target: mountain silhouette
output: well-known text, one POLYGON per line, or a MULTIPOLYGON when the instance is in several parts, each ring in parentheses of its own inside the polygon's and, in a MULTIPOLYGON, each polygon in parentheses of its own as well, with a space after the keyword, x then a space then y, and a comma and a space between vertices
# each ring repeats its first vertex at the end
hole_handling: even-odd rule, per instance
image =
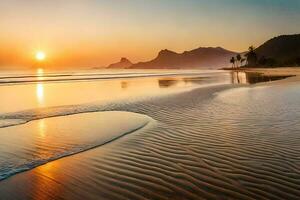
MULTIPOLYGON (((214 47, 201 47, 190 51, 186 51, 182 53, 178 53, 168 50, 169 49, 162 50, 158 53, 157 57, 147 62, 141 62, 131 65, 125 68, 134 69, 195 69, 199 68, 208 69, 216 69, 229 66, 230 64, 228 61, 231 57, 236 55, 238 53, 224 49, 220 47, 212 48, 214 47)), ((113 65, 116 66, 118 65, 113 65)))
POLYGON ((213 48, 213 47, 201 47, 190 51, 186 51, 182 53, 178 53, 165 49, 166 50, 161 50, 156 58, 150 61, 146 62, 142 62, 134 64, 128 68, 138 69, 136 68, 148 69, 146 68, 163 69, 182 69, 205 68, 211 68, 215 69, 223 67, 228 65, 228 59, 231 57, 236 55, 236 53, 231 51, 226 50, 220 47, 213 48))
POLYGON ((294 35, 282 35, 271 39, 266 42, 257 48, 255 50, 255 54, 256 53, 260 62, 265 62, 265 65, 283 66, 287 66, 300 65, 300 34, 296 34, 294 35))
POLYGON ((111 64, 106 68, 114 68, 118 69, 127 68, 131 66, 132 64, 132 62, 126 58, 124 56, 120 61, 116 63, 111 64))

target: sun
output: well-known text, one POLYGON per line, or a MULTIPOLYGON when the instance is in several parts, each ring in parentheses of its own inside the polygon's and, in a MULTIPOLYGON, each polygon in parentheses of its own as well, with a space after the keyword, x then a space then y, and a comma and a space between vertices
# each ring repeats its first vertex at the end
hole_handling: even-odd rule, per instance
POLYGON ((37 52, 36 52, 35 56, 36 60, 41 61, 45 60, 46 56, 46 55, 43 51, 39 51, 37 52))

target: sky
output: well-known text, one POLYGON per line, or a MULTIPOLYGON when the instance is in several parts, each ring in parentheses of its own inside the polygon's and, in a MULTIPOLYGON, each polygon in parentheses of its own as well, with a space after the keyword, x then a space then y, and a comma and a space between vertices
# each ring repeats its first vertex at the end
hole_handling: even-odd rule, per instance
POLYGON ((231 50, 241 52, 246 50, 251 45, 258 46, 270 38, 283 34, 291 34, 300 33, 300 0, 50 0, 0 0, 0 68, 17 66, 32 67, 36 64, 34 58, 35 53, 40 50, 44 51, 47 56, 46 62, 49 67, 100 67, 117 61, 122 57, 126 57, 134 62, 150 60, 155 57, 161 49, 169 49, 177 52, 181 52, 204 46, 221 47, 231 50))

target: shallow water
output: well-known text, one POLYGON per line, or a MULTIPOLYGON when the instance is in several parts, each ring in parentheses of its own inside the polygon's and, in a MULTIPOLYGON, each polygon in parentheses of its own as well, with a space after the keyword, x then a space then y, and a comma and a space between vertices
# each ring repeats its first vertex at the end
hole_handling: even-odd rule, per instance
POLYGON ((275 81, 287 78, 294 76, 292 75, 284 75, 286 76, 280 75, 275 76, 273 75, 265 75, 261 73, 249 72, 243 72, 235 71, 230 73, 231 75, 231 82, 237 84, 254 84, 258 83, 275 81))
POLYGON ((0 76, 0 92, 1 96, 0 103, 0 127, 5 127, 25 123, 32 120, 55 116, 105 110, 110 110, 115 104, 144 99, 186 91, 201 87, 206 87, 214 85, 231 84, 251 84, 261 82, 281 79, 287 77, 267 77, 260 74, 248 74, 240 72, 231 72, 203 70, 168 71, 162 70, 150 71, 146 70, 128 71, 110 71, 58 72, 46 72, 39 70, 35 74, 32 72, 15 72, 12 74, 2 73, 0 76), (17 83, 11 80, 11 76, 15 79, 22 79, 26 77, 25 83, 17 83), (47 82, 47 79, 54 76, 57 82, 47 82), (81 81, 74 81, 72 76, 81 76, 81 81), (98 76, 97 80, 90 80, 89 76, 98 76))
POLYGON ((89 149, 111 140, 117 135, 122 135, 129 130, 114 129, 124 124, 128 124, 128 129, 132 130, 132 123, 140 124, 140 120, 130 116, 122 121, 123 114, 114 114, 116 117, 103 113, 90 115, 86 114, 71 116, 66 115, 92 112, 117 110, 116 106, 132 102, 138 99, 145 99, 193 89, 197 87, 227 83, 227 73, 216 71, 185 71, 181 72, 157 71, 130 71, 114 73, 97 71, 83 72, 46 72, 38 70, 36 74, 20 72, 1 75, 0 86, 1 99, 0 110, 0 179, 6 178, 18 172, 27 170, 55 159, 89 149), (57 82, 46 82, 50 78, 55 78, 57 82), (74 76, 81 77, 81 81, 74 81, 74 76), (89 80, 91 76, 96 76, 99 80, 89 80), (26 123, 34 120, 38 120, 27 124, 26 123), (104 133, 98 134, 99 130, 104 133), (36 80, 41 81, 35 84, 36 80), (106 136, 105 141, 102 135, 106 136))
POLYGON ((8 177, 22 171, 30 169, 37 166, 59 158, 87 150, 104 144, 122 136, 137 130, 147 125, 151 121, 151 118, 140 114, 125 112, 110 111, 110 112, 89 113, 43 119, 31 122, 27 124, 0 129, 1 138, 0 143, 1 148, 0 153, 0 180, 8 177))
POLYGON ((204 85, 229 83, 230 79, 229 74, 221 71, 184 71, 164 72, 166 71, 146 72, 136 71, 119 73, 105 72, 100 73, 92 71, 89 73, 72 72, 55 74, 57 82, 47 82, 48 77, 53 75, 53 73, 46 73, 38 70, 36 74, 13 74, 2 74, 2 78, 0 84, 0 92, 1 96, 0 113, 4 113, 15 112, 30 109, 36 109, 56 106, 73 105, 95 102, 103 104, 109 102, 132 99, 140 97, 155 96, 161 94, 166 94, 177 91, 181 89, 190 89, 200 84, 204 85), (10 76, 19 77, 30 76, 25 83, 17 84, 11 80, 10 76), (75 81, 68 77, 81 76, 81 81, 75 81), (91 76, 97 76, 100 80, 93 80, 87 79, 91 76))
MULTIPOLYGON (((142 120, 152 118, 156 121, 155 126, 135 132, 98 148, 58 160, 17 175, 0 182, 0 193, 4 199, 41 199, 45 198, 60 199, 96 199, 100 197, 107 199, 166 199, 176 197, 180 199, 216 198, 247 199, 297 199, 300 194, 300 154, 299 99, 300 83, 251 87, 245 85, 236 88, 230 84, 235 82, 231 74, 223 72, 215 74, 199 74, 197 76, 183 75, 130 79, 140 87, 141 94, 135 96, 136 90, 130 91, 118 102, 103 107, 103 101, 88 103, 95 98, 72 99, 78 106, 70 105, 72 97, 59 107, 54 108, 33 106, 30 102, 20 109, 9 108, 8 114, 1 115, 7 120, 7 116, 12 120, 30 120, 46 117, 51 113, 55 116, 85 112, 108 110, 126 111, 143 114, 142 120), (151 89, 155 85, 155 92, 151 93, 152 89, 145 90, 143 86, 147 85, 147 80, 151 80, 151 89), (21 111, 26 107, 32 110, 21 111)), ((103 143, 103 138, 98 136, 100 117, 82 117, 80 113, 74 122, 63 121, 72 117, 60 117, 62 125, 57 125, 55 118, 33 121, 24 125, 2 128, 1 142, 2 167, 7 164, 6 159, 10 160, 13 166, 24 158, 28 164, 40 155, 50 160, 57 158, 65 152, 76 152, 78 146, 82 149, 103 143), (42 121, 47 124, 48 140, 43 140, 38 129, 42 121), (20 137, 23 131, 31 137, 20 137), (10 133, 5 130, 15 130, 10 133)), ((104 81, 72 82, 77 90, 80 85, 97 84, 96 88, 92 89, 96 98, 101 97, 97 89, 104 81)), ((127 119, 113 121, 113 127, 125 121, 139 127, 136 119, 124 117, 127 119)), ((111 129, 105 125, 111 123, 111 117, 101 119, 111 137, 111 129)), ((136 84, 123 84, 127 88, 136 86, 136 84)), ((115 135, 123 135, 124 131, 118 130, 115 135)), ((121 80, 117 79, 118 87, 122 87, 121 80)), ((64 91, 57 88, 55 92, 64 91)), ((31 87, 36 84, 27 84, 31 87)), ((59 84, 72 84, 68 82, 59 84)), ((38 97, 33 95, 32 99, 38 97)))

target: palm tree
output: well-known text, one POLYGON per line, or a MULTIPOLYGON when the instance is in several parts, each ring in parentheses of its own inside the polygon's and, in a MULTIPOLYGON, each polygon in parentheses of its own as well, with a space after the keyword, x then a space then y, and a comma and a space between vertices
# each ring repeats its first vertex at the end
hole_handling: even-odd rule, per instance
POLYGON ((247 49, 249 50, 248 53, 245 54, 245 55, 247 58, 247 65, 250 66, 256 66, 257 62, 257 55, 254 50, 256 49, 252 46, 251 46, 247 49))
MULTIPOLYGON (((242 58, 240 54, 237 54, 236 58, 237 62, 241 62, 241 60, 242 58)), ((238 65, 238 63, 236 64, 238 65)), ((237 66, 237 67, 238 67, 239 66, 237 66)))
POLYGON ((250 51, 248 52, 253 52, 255 48, 252 44, 248 49, 250 51))
POLYGON ((230 63, 232 63, 232 68, 236 67, 235 66, 235 61, 236 63, 235 57, 233 57, 230 59, 230 63))

